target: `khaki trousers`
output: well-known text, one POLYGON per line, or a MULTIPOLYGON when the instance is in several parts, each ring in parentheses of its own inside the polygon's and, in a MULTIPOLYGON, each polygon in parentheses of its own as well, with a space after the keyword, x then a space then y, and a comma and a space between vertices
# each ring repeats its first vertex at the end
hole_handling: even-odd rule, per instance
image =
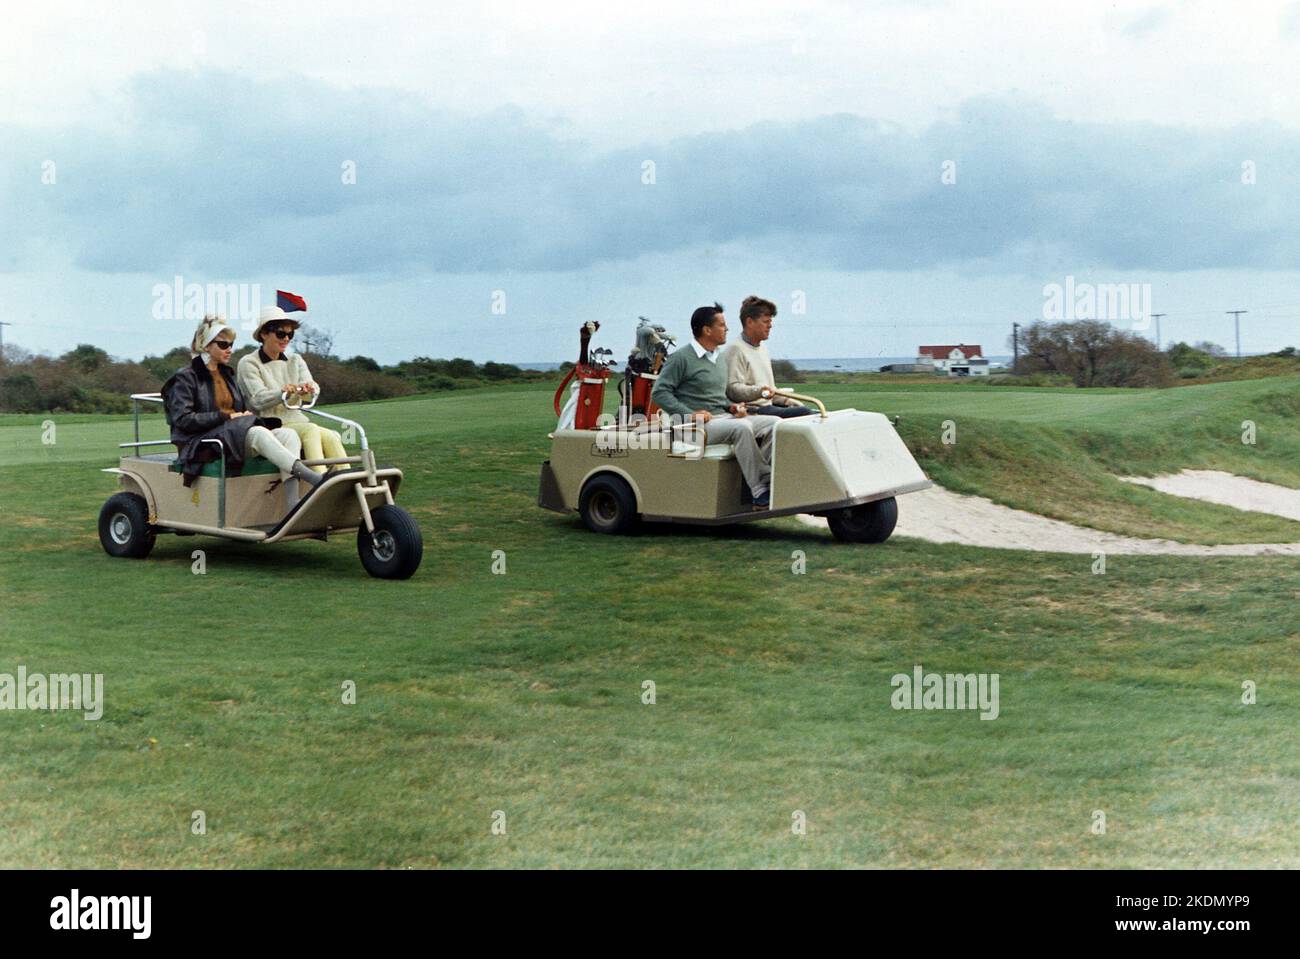
MULTIPOLYGON (((309 460, 343 457, 347 455, 339 433, 334 430, 322 427, 313 422, 293 422, 285 424, 285 428, 294 431, 301 440, 302 459, 309 460)), ((327 466, 314 466, 314 471, 322 473, 328 470, 327 466)))
POLYGON ((714 414, 704 428, 708 444, 729 443, 735 447, 735 457, 752 494, 756 498, 769 491, 770 483, 772 447, 772 431, 779 421, 779 417, 751 415, 739 418, 729 414, 714 414))

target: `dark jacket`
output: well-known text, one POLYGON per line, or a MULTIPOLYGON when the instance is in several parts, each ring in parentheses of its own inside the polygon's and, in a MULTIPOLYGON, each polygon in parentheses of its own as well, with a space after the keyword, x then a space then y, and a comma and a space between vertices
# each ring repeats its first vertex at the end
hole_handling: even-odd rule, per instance
MULTIPOLYGON (((162 387, 166 419, 171 428, 171 440, 177 447, 185 485, 190 486, 205 464, 217 457, 217 447, 202 440, 217 439, 224 445, 227 475, 237 475, 242 470, 247 432, 256 424, 272 430, 281 426, 280 420, 273 418, 241 417, 229 420, 217 409, 212 374, 201 355, 192 360, 190 365, 177 371, 162 387)), ((241 412, 247 408, 231 367, 223 364, 218 368, 232 396, 234 411, 241 412)))

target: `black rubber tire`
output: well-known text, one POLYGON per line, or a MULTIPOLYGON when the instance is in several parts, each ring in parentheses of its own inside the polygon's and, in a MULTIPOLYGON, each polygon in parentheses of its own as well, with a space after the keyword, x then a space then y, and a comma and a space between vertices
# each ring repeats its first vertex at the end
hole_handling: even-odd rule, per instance
POLYGON ((827 517, 832 534, 840 541, 859 543, 882 543, 888 539, 896 526, 898 511, 896 498, 891 497, 829 513, 827 517))
POLYGON ((423 551, 422 534, 414 519, 402 508, 392 505, 384 505, 370 511, 376 532, 372 535, 363 524, 358 530, 357 547, 360 560, 369 574, 377 578, 390 579, 409 579, 421 565, 423 551))
POLYGON ((579 513, 585 524, 591 531, 612 534, 627 533, 634 529, 640 519, 637 512, 635 494, 627 482, 617 475, 604 474, 592 478, 584 486, 579 497, 579 513))
POLYGON ((146 501, 137 493, 121 492, 109 498, 101 509, 98 522, 99 537, 104 550, 113 557, 144 559, 148 556, 155 544, 156 533, 148 521, 148 509, 146 501))

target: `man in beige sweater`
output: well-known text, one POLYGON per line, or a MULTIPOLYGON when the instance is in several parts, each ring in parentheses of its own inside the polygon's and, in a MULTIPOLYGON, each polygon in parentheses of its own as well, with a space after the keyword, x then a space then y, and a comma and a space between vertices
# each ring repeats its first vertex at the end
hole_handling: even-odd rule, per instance
POLYGON ((786 418, 808 415, 814 411, 786 397, 769 395, 775 388, 772 366, 765 342, 770 335, 773 319, 777 311, 775 303, 752 295, 744 300, 739 314, 742 327, 741 336, 727 347, 724 356, 726 365, 727 397, 734 402, 755 403, 770 398, 770 403, 749 411, 753 414, 786 418))

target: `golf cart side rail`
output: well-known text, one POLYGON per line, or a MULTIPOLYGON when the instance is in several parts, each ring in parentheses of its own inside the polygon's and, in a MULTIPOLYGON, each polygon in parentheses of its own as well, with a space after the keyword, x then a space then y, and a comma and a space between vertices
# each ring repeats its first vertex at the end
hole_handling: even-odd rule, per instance
MULTIPOLYGON (((362 453, 358 456, 305 461, 308 466, 324 465, 329 466, 350 463, 360 464, 366 471, 370 486, 375 485, 376 465, 373 452, 368 445, 368 438, 363 426, 356 421, 314 409, 316 397, 309 403, 302 402, 300 397, 297 404, 290 403, 291 395, 286 391, 281 393, 281 399, 286 408, 298 409, 316 416, 354 428, 359 436, 362 453)), ((133 426, 134 442, 119 444, 119 448, 167 445, 172 445, 171 440, 140 441, 140 402, 165 403, 161 393, 138 393, 129 395, 133 402, 133 426)), ((220 496, 220 513, 224 527, 225 476, 224 447, 221 467, 222 485, 220 496)))
POLYGON ((334 465, 344 463, 360 463, 366 471, 368 479, 368 485, 373 487, 376 483, 376 465, 373 453, 369 448, 367 435, 361 424, 353 420, 313 409, 320 394, 314 394, 310 402, 306 402, 299 395, 297 404, 290 403, 292 394, 282 390, 281 397, 283 405, 289 409, 294 409, 354 428, 360 437, 361 456, 355 457, 347 457, 328 460, 318 460, 306 461, 308 466, 323 465, 334 465))
MULTIPOLYGON (((139 402, 165 403, 161 393, 140 393, 130 395, 133 405, 134 442, 119 444, 119 448, 133 448, 137 451, 143 446, 174 445, 171 440, 141 441, 139 427, 139 402)), ((218 528, 225 529, 226 511, 226 486, 227 476, 225 460, 225 447, 221 440, 209 437, 201 442, 216 444, 218 448, 217 461, 219 465, 218 508, 218 528)))
MULTIPOLYGON (((289 402, 291 395, 283 391, 280 398, 287 408, 296 409, 355 428, 360 438, 361 450, 368 450, 368 439, 364 427, 356 421, 314 409, 316 402, 315 397, 309 404, 301 401, 297 405, 289 402)), ((161 393, 139 393, 129 395, 133 402, 134 438, 136 445, 140 445, 139 428, 139 402, 165 403, 161 393)))
POLYGON ((164 401, 161 393, 139 393, 129 395, 133 402, 134 444, 120 444, 121 446, 132 445, 136 446, 147 445, 159 445, 163 442, 171 443, 169 441, 156 441, 148 443, 141 443, 140 438, 139 416, 140 412, 140 402, 151 402, 162 405, 164 401))
POLYGON ((319 394, 314 394, 309 403, 305 401, 299 395, 297 404, 289 403, 290 399, 295 395, 283 390, 280 397, 285 408, 298 410, 305 412, 353 427, 357 430, 360 437, 360 445, 362 450, 369 450, 368 441, 364 428, 357 422, 343 417, 314 410, 319 394))

